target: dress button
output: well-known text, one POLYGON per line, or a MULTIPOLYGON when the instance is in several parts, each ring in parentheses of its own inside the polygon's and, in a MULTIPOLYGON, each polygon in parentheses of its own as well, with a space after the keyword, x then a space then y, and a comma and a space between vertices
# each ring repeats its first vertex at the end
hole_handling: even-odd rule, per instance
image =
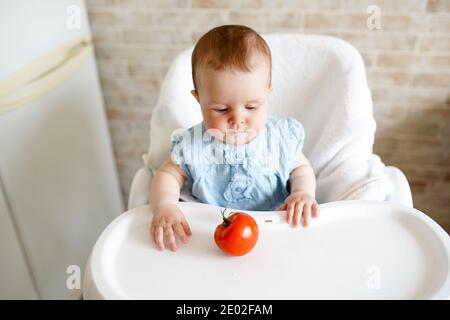
POLYGON ((242 192, 242 188, 240 187, 238 187, 234 189, 236 190, 234 191, 238 192, 242 192))

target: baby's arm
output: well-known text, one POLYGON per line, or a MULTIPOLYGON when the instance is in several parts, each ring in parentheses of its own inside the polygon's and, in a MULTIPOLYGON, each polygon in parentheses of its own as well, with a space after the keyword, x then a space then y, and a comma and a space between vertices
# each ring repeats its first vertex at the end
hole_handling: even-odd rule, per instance
POLYGON ((291 172, 289 180, 290 190, 291 194, 295 192, 304 192, 311 195, 313 197, 315 197, 316 181, 313 169, 309 161, 302 152, 301 154, 300 160, 295 169, 291 172))
POLYGON ((164 239, 167 243, 172 251, 176 251, 176 244, 175 235, 177 235, 183 243, 187 243, 187 237, 192 234, 188 224, 183 214, 177 205, 180 195, 180 191, 186 179, 182 170, 169 158, 165 162, 156 172, 153 178, 150 190, 149 199, 153 215, 150 229, 151 237, 160 250, 164 250, 164 239))
POLYGON ((315 219, 319 213, 319 207, 315 199, 316 180, 313 169, 310 163, 303 153, 301 153, 299 161, 295 169, 291 172, 289 180, 290 191, 290 195, 286 198, 284 202, 277 210, 287 210, 287 216, 286 218, 289 225, 292 221, 294 226, 299 224, 300 217, 302 217, 302 221, 305 228, 308 224, 310 215, 315 219))

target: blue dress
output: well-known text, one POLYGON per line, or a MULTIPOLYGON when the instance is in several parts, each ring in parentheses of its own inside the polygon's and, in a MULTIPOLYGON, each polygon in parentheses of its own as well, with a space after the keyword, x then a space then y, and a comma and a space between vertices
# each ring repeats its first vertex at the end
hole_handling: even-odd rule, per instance
POLYGON ((288 185, 289 175, 299 161, 305 138, 304 128, 295 118, 284 118, 268 117, 266 125, 255 138, 246 144, 238 145, 225 143, 217 139, 213 135, 209 134, 202 122, 186 130, 177 131, 172 134, 171 158, 184 172, 187 178, 183 189, 202 202, 232 209, 267 211, 273 210, 282 204, 285 199, 289 194, 288 185))

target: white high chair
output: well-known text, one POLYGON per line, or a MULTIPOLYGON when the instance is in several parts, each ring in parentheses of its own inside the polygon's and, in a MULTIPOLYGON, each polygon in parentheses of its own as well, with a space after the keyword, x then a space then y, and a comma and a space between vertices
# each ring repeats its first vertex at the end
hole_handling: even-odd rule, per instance
POLYGON ((190 63, 191 48, 180 54, 170 68, 162 86, 158 102, 152 114, 149 153, 143 156, 145 166, 136 173, 130 191, 128 211, 108 226, 96 243, 87 266, 84 283, 84 295, 86 299, 130 298, 167 299, 242 299, 377 298, 446 298, 450 296, 450 242, 447 233, 425 214, 413 208, 411 191, 405 175, 397 168, 385 166, 372 151, 375 129, 370 92, 367 85, 364 65, 358 52, 346 42, 333 37, 286 35, 265 35, 272 52, 274 89, 269 106, 269 113, 280 117, 291 116, 297 118, 305 127, 306 137, 303 151, 312 164, 317 177, 317 199, 321 208, 321 216, 313 221, 308 229, 292 229, 284 223, 281 212, 251 212, 260 227, 260 238, 254 250, 241 258, 226 257, 216 249, 212 236, 216 225, 221 222, 218 207, 201 203, 187 194, 182 194, 180 204, 194 232, 188 245, 179 247, 177 253, 157 251, 150 239, 148 229, 151 218, 148 197, 151 180, 155 171, 170 154, 170 135, 175 128, 187 128, 201 121, 200 107, 189 92, 193 88, 190 63), (239 293, 232 289, 236 283, 241 283, 239 293), (208 286, 214 281, 215 287, 208 286))
MULTIPOLYGON (((269 114, 282 117, 291 116, 300 121, 305 128, 306 138, 303 151, 313 166, 317 179, 317 202, 322 203, 339 200, 361 199, 390 201, 413 207, 411 191, 405 175, 397 167, 385 167, 377 155, 371 154, 376 125, 373 117, 371 96, 367 85, 364 64, 358 52, 351 46, 342 40, 330 37, 297 35, 270 35, 265 37, 271 49, 273 64, 272 81, 274 89, 269 104, 269 114)), ((152 114, 150 130, 150 145, 148 154, 143 155, 145 165, 135 174, 130 191, 128 209, 147 204, 150 182, 155 171, 165 160, 170 152, 170 134, 177 128, 188 128, 200 122, 202 118, 199 105, 190 92, 193 88, 190 60, 192 48, 179 55, 170 68, 162 86, 158 102, 152 114)), ((186 194, 182 194, 180 198, 194 202, 198 200, 186 194)))

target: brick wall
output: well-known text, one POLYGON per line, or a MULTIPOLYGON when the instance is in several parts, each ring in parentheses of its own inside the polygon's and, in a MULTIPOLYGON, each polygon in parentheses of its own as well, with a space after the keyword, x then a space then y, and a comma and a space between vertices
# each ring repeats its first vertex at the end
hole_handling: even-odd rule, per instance
POLYGON ((450 0, 323 0, 319 1, 301 0, 247 0, 233 1, 213 0, 87 0, 88 13, 93 33, 101 80, 114 147, 119 170, 123 194, 127 198, 132 177, 141 164, 141 155, 148 148, 149 120, 164 75, 176 53, 195 43, 199 36, 212 27, 223 24, 236 23, 249 25, 259 32, 290 32, 324 34, 338 36, 350 42, 360 51, 366 64, 369 84, 373 94, 375 115, 378 125, 374 150, 386 164, 400 167, 410 179, 416 208, 429 214, 450 232, 450 0), (381 29, 368 29, 366 22, 372 12, 365 12, 370 5, 377 5, 381 13, 381 29))

